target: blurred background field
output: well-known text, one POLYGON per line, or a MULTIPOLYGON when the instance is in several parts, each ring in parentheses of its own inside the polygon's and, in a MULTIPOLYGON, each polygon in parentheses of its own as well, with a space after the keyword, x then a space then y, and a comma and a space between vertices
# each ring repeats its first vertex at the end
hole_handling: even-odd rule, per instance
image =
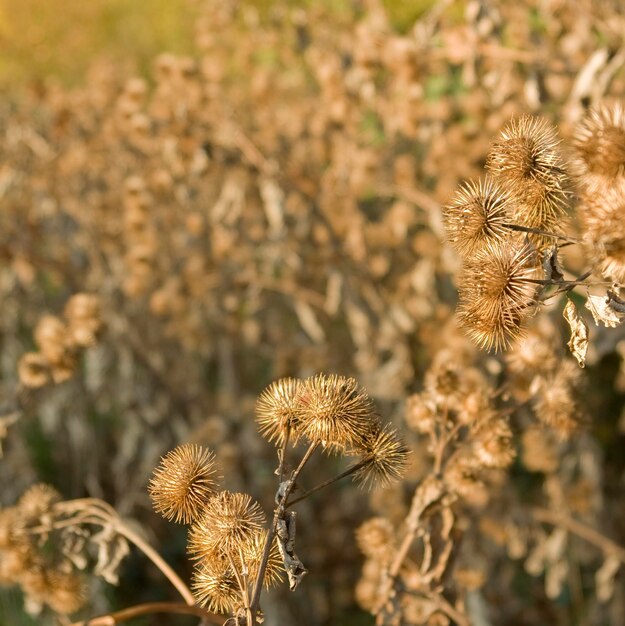
MULTIPOLYGON (((151 0, 147 2, 132 0, 94 0, 88 3, 77 0, 62 0, 55 2, 44 0, 1 0, 0 5, 0 85, 21 85, 30 80, 53 77, 65 84, 74 84, 81 80, 94 58, 104 57, 149 76, 149 68, 154 57, 160 52, 167 51, 178 54, 188 54, 194 50, 194 24, 199 11, 197 0, 151 0)), ((408 29, 415 19, 434 4, 434 0, 386 0, 385 5, 394 24, 400 31, 408 29)), ((292 6, 303 6, 314 3, 324 3, 338 14, 348 6, 347 0, 290 0, 292 6)), ((264 14, 270 10, 272 0, 246 0, 246 4, 256 7, 264 14)), ((456 9, 461 11, 461 1, 456 9)))
MULTIPOLYGON (((593 328, 586 369, 580 371, 567 350, 568 328, 562 318, 563 296, 529 322, 530 345, 541 348, 533 363, 522 348, 507 355, 482 353, 470 345, 455 323, 459 261, 444 239, 441 210, 462 181, 482 176, 490 144, 513 115, 538 114, 558 127, 567 160, 575 127, 589 106, 625 96, 625 6, 621 0, 301 0, 0 0, 0 419, 0 506, 7 507, 38 480, 52 484, 66 498, 101 497, 134 523, 187 580, 191 574, 184 528, 166 523, 152 511, 145 486, 160 456, 186 440, 214 448, 230 489, 249 492, 270 511, 274 488, 275 450, 258 435, 253 417, 256 397, 271 381, 286 376, 306 377, 323 370, 353 376, 368 389, 382 414, 404 433, 414 455, 404 483, 370 493, 343 484, 301 504, 297 547, 311 572, 294 595, 285 588, 262 597, 269 625, 371 626, 372 591, 353 532, 371 515, 385 516, 400 530, 415 489, 432 470, 431 446, 411 411, 424 388, 482 382, 510 416, 515 460, 507 470, 496 467, 472 502, 456 498, 457 575, 438 582, 478 626, 623 626, 625 611, 624 577, 603 552, 527 515, 533 506, 566 513, 624 545, 625 339, 622 329, 593 328), (69 304, 77 293, 95 297, 97 314, 76 336, 69 304), (551 388, 563 390, 547 421, 536 411, 551 388), (552 368, 541 382, 534 375, 545 362, 552 368)), ((90 576, 84 618, 144 601, 173 600, 176 594, 135 550, 121 565, 118 587, 90 576)), ((17 587, 0 587, 0 626, 62 625, 47 608, 34 618, 17 587)), ((334 456, 312 462, 311 472, 324 479, 345 466, 334 456)), ((571 272, 583 272, 587 258, 573 245, 563 252, 571 272)), ((193 619, 158 617, 138 619, 131 626, 187 625, 193 619)), ((421 619, 416 601, 406 624, 449 625, 440 615, 421 619)), ((573 210, 565 227, 578 229, 573 210)), ((578 191, 566 189, 573 207, 578 191)), ((583 310, 584 294, 572 297, 583 310)))

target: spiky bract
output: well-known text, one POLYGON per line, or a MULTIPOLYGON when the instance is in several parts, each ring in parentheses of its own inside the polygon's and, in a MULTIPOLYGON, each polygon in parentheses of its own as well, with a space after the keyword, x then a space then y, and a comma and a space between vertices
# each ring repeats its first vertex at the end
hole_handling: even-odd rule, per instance
POLYGON ((466 257, 473 254, 488 242, 500 242, 510 235, 510 231, 505 225, 510 222, 513 209, 510 196, 491 176, 483 180, 467 182, 458 189, 451 202, 443 210, 443 218, 446 231, 447 239, 459 254, 466 257))
POLYGON ((536 301, 537 285, 531 281, 536 279, 539 271, 535 249, 526 243, 514 245, 490 245, 482 250, 466 263, 460 280, 459 297, 460 301, 458 311, 460 323, 475 343, 483 349, 505 349, 519 336, 523 319, 532 311, 536 301))
POLYGON ((265 522, 265 517, 260 505, 247 494, 222 491, 210 498, 204 508, 203 513, 191 527, 189 535, 189 552, 196 558, 203 558, 210 559, 220 555, 225 555, 237 553, 239 549, 243 549, 247 543, 263 526, 265 522))
POLYGON ((391 483, 402 478, 407 467, 409 450, 395 430, 387 425, 386 427, 370 434, 356 452, 363 455, 363 460, 368 462, 354 474, 354 479, 369 487, 378 486, 386 486, 391 483))
POLYGON ((302 383, 299 379, 283 378, 269 385, 260 395, 256 404, 256 417, 261 435, 270 441, 274 441, 280 446, 289 432, 289 439, 295 443, 297 439, 298 405, 302 383))
POLYGON ((605 103, 590 109, 577 128, 573 140, 577 158, 575 163, 577 172, 585 186, 594 186, 595 176, 610 179, 625 176, 625 107, 622 102, 615 101, 610 103, 605 103))
POLYGON ((306 380, 303 386, 299 404, 300 426, 301 431, 310 441, 319 443, 332 450, 343 451, 350 447, 357 447, 365 442, 366 437, 378 426, 373 403, 367 393, 360 387, 355 379, 334 375, 320 374, 306 380))
POLYGON ((189 523, 198 517, 210 496, 215 493, 217 474, 214 454, 198 445, 192 444, 184 444, 174 449, 161 459, 161 463, 155 470, 148 488, 155 510, 167 519, 180 523, 189 523))

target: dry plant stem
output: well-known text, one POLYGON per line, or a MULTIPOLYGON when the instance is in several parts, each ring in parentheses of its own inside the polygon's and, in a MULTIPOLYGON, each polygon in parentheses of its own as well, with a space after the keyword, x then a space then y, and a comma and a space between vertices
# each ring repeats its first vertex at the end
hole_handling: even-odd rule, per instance
POLYGON ((134 606, 112 613, 87 620, 73 623, 69 626, 112 626, 135 618, 144 615, 162 613, 184 615, 194 615, 215 624, 221 624, 223 620, 220 616, 209 613, 205 610, 199 607, 167 602, 154 602, 134 606))
POLYGON ((539 522, 561 527, 569 531, 599 548, 608 556, 613 556, 625 564, 625 548, 593 529, 565 514, 556 512, 540 507, 530 509, 535 520, 539 522))
POLYGON ((511 230, 548 237, 561 240, 570 243, 577 244, 581 243, 581 240, 567 236, 565 236, 538 229, 514 224, 507 223, 502 225, 511 230))
POLYGON ((175 572, 163 559, 158 552, 141 537, 133 531, 118 518, 113 525, 116 531, 127 539, 143 552, 168 579, 177 590, 188 605, 191 606, 195 605, 195 600, 190 590, 175 572))
POLYGON ((440 611, 444 613, 455 622, 456 622, 457 626, 471 626, 469 620, 461 613, 454 608, 442 595, 438 595, 435 601, 440 611))
POLYGON ((359 462, 349 467, 339 474, 327 480, 308 490, 301 495, 287 503, 286 507, 290 507, 322 489, 352 474, 358 470, 371 463, 372 459, 364 459, 359 462))
POLYGON ((190 590, 175 572, 163 559, 158 552, 121 520, 113 508, 105 502, 94 498, 85 498, 61 503, 60 510, 65 513, 78 512, 78 516, 55 525, 57 527, 75 525, 85 523, 103 526, 111 526, 120 535, 124 537, 142 551, 165 576, 178 591, 189 607, 195 604, 195 600, 190 590))
MULTIPOLYGON (((299 475, 307 462, 318 446, 318 442, 311 443, 299 464, 292 474, 282 494, 278 491, 276 498, 277 504, 271 526, 265 542, 261 564, 259 568, 254 587, 250 608, 251 615, 249 626, 256 626, 256 615, 258 608, 262 586, 271 548, 276 532, 279 519, 284 516, 286 508, 286 503, 299 475)), ((283 476, 284 456, 287 441, 285 437, 285 444, 281 455, 278 475, 283 476)))

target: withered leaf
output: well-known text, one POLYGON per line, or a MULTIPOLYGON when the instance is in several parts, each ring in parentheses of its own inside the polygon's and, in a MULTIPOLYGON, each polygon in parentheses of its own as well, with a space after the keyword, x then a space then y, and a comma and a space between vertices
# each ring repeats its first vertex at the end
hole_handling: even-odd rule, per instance
POLYGON ((580 367, 585 367, 585 361, 589 343, 588 337, 589 329, 587 323, 580 315, 574 303, 569 298, 563 312, 563 316, 568 323, 571 331, 571 338, 567 344, 572 354, 576 359, 580 367))
POLYGON ((544 252, 543 257, 543 269, 545 273, 545 278, 548 280, 560 281, 564 279, 564 274, 557 255, 558 253, 558 246, 553 246, 544 252))
POLYGON ((597 326, 601 324, 607 327, 616 327, 625 320, 625 302, 612 291, 608 291, 606 296, 597 296, 588 294, 588 298, 585 306, 590 310, 597 326))

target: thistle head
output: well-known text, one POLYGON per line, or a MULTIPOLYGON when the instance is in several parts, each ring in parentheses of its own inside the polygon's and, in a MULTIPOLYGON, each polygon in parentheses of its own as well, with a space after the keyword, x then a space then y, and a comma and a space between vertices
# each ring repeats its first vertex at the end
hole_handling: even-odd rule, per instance
POLYGON ((295 443, 297 439, 298 413, 299 400, 302 386, 301 380, 290 378, 283 378, 270 384, 259 396, 256 405, 256 418, 261 435, 270 441, 275 441, 278 445, 282 444, 288 433, 291 440, 295 443))
POLYGON ((192 444, 184 444, 174 449, 161 459, 161 463, 155 470, 148 488, 155 510, 168 520, 188 524, 198 517, 209 498, 215 493, 216 488, 217 474, 214 454, 198 445, 192 444))
POLYGON ((257 532, 261 530, 265 523, 265 517, 260 505, 247 494, 221 491, 206 502, 202 514, 191 527, 189 534, 189 552, 195 558, 211 559, 234 553, 245 546, 257 532))
POLYGON ((372 401, 364 389, 360 387, 355 379, 334 375, 320 374, 304 381, 299 402, 299 421, 301 433, 312 442, 317 442, 332 450, 346 451, 349 447, 357 447, 363 443, 372 430, 379 426, 372 401))
POLYGON ((596 176, 613 180, 625 176, 625 107, 620 100, 608 103, 604 103, 589 110, 576 129, 573 140, 573 144, 576 154, 576 164, 577 173, 587 185, 596 176))
POLYGON ((482 180, 467 182, 457 190, 451 202, 443 210, 443 219, 446 231, 447 239, 460 255, 464 257, 471 255, 489 242, 501 242, 510 234, 510 230, 505 225, 510 222, 513 209, 510 194, 506 191, 491 177, 482 180))
POLYGON ((362 456, 365 463, 354 475, 354 479, 369 487, 378 486, 386 486, 393 482, 401 479, 407 469, 409 450, 403 441, 399 436, 396 430, 388 426, 370 433, 356 450, 362 456))
MULTIPOLYGON (((521 226, 556 233, 560 230, 560 223, 566 212, 566 201, 567 197, 564 186, 567 177, 558 147, 559 143, 556 129, 546 119, 526 115, 511 121, 502 131, 499 139, 493 143, 487 159, 486 167, 491 173, 510 194, 512 206, 510 217, 512 222, 521 226)), ((540 246, 551 243, 551 239, 534 235, 530 237, 540 246)))
POLYGON ((537 286, 533 281, 537 278, 539 270, 535 249, 529 244, 487 246, 466 263, 460 279, 459 296, 459 321, 470 337, 482 349, 505 349, 520 335, 522 322, 531 312, 536 304, 537 286))

